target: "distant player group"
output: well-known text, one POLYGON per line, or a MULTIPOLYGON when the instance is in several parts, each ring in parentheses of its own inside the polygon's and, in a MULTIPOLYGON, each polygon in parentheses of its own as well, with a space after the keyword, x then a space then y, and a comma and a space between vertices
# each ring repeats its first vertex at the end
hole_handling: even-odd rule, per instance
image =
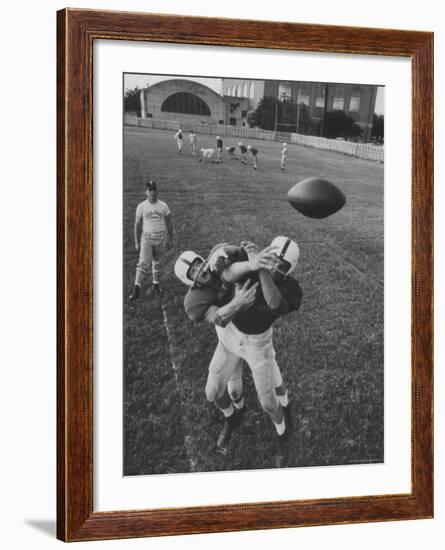
MULTIPOLYGON (((251 145, 246 145, 240 141, 237 146, 234 145, 226 146, 225 149, 228 160, 237 160, 236 148, 239 148, 241 164, 249 164, 248 157, 252 157, 253 167, 255 171, 258 167, 258 149, 251 145)), ((199 162, 206 161, 218 164, 223 163, 223 141, 220 136, 216 136, 216 148, 200 148, 199 162)), ((192 129, 189 134, 189 139, 190 151, 192 156, 198 156, 197 141, 197 137, 192 129)), ((177 144, 178 154, 182 154, 184 142, 184 134, 182 129, 178 129, 174 136, 177 144)), ((287 144, 283 142, 281 152, 280 169, 284 171, 286 169, 287 149, 287 144)))

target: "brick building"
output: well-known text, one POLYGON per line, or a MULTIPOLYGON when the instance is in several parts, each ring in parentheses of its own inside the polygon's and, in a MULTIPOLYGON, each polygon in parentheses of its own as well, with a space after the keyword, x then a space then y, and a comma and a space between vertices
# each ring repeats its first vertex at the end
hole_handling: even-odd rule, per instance
POLYGON ((297 104, 303 104, 307 106, 309 116, 316 122, 322 123, 326 109, 327 112, 338 110, 344 111, 346 115, 352 117, 362 130, 362 136, 365 141, 370 141, 373 117, 377 92, 377 86, 373 85, 317 82, 262 80, 234 79, 222 79, 222 94, 231 98, 244 99, 248 101, 248 111, 254 110, 264 96, 274 97, 282 101, 287 101, 297 104))

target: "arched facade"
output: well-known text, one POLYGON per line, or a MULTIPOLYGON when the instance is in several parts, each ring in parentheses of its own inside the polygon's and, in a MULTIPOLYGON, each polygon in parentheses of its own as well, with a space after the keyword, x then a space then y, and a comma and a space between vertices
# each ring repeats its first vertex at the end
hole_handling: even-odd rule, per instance
POLYGON ((222 97, 210 88, 197 82, 183 79, 173 79, 160 82, 149 87, 144 90, 144 99, 145 117, 167 120, 192 120, 201 122, 216 123, 224 124, 225 109, 225 105, 222 97))
POLYGON ((166 112, 197 115, 212 116, 209 107, 206 102, 197 95, 189 92, 178 92, 171 95, 165 99, 161 106, 161 111, 166 112))

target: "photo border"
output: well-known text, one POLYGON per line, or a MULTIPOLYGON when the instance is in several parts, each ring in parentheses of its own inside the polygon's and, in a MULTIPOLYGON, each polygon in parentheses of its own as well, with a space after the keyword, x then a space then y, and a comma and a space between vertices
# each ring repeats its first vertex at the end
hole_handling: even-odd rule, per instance
POLYGON ((433 153, 433 33, 426 32, 242 20, 89 10, 67 9, 57 12, 57 144, 58 204, 57 224, 58 326, 57 373, 57 538, 66 541, 92 540, 293 527, 300 526, 426 518, 433 517, 433 153), (412 187, 411 374, 412 390, 411 449, 411 492, 404 494, 286 501, 160 509, 93 512, 93 167, 93 42, 98 39, 243 47, 319 52, 381 55, 411 58, 412 68, 412 187))

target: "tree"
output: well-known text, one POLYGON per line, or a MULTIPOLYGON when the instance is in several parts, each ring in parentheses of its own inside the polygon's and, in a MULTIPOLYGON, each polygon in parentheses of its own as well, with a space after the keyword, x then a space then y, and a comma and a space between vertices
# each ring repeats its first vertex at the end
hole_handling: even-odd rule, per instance
POLYGON ((355 122, 353 118, 349 116, 342 110, 336 110, 332 111, 327 111, 325 116, 324 125, 324 137, 333 138, 341 137, 345 139, 356 138, 361 136, 362 131, 359 125, 355 122))
POLYGON ((124 100, 124 112, 136 112, 137 116, 141 116, 140 94, 141 90, 137 86, 133 89, 129 89, 125 91, 124 100))
POLYGON ((376 139, 379 142, 383 142, 384 138, 384 115, 376 115, 374 112, 373 119, 372 131, 371 133, 372 137, 376 139))
POLYGON ((251 127, 257 127, 273 131, 276 127, 280 130, 291 132, 308 133, 314 133, 316 129, 316 125, 310 116, 308 107, 302 103, 298 105, 289 101, 282 101, 270 96, 264 96, 255 110, 248 115, 248 122, 251 127))
POLYGON ((282 113, 282 102, 271 96, 264 96, 260 101, 256 109, 249 114, 247 120, 250 127, 257 127, 268 130, 275 130, 275 121, 280 121, 282 113))

